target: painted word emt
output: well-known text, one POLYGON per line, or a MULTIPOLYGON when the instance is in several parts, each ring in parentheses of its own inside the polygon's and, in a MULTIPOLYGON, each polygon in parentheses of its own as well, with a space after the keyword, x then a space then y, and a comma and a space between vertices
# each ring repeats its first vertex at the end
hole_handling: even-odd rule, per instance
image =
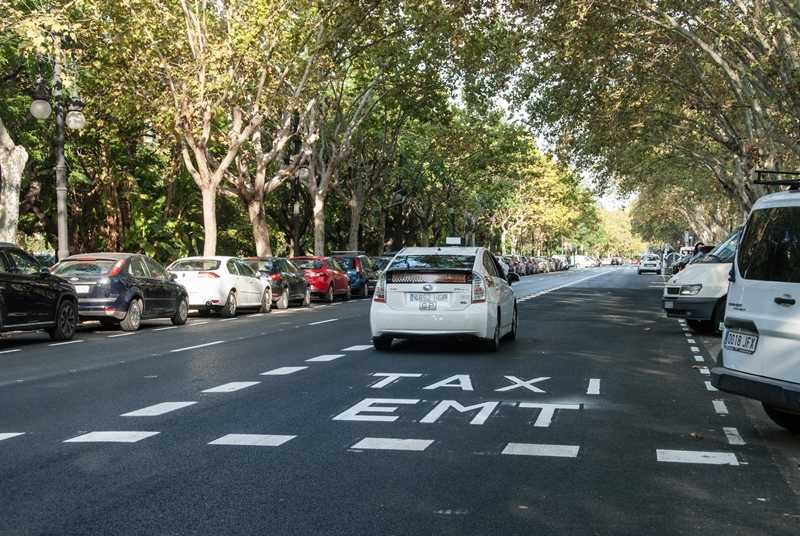
MULTIPOLYGON (((414 405, 419 403, 420 399, 390 398, 365 398, 332 419, 340 421, 395 422, 400 416, 390 414, 397 412, 400 405, 414 405)), ((489 401, 466 406, 455 400, 442 400, 418 422, 423 423, 435 423, 446 413, 451 410, 461 413, 476 413, 469 424, 483 425, 496 409, 501 401, 489 401)), ((522 408, 538 409, 539 413, 534 423, 534 427, 549 427, 557 410, 581 410, 581 404, 556 404, 525 402, 515 402, 515 406, 522 408)), ((445 388, 455 388, 464 391, 474 391, 469 375, 454 375, 432 384, 423 387, 424 391, 445 388)), ((534 384, 550 379, 549 376, 525 380, 512 376, 504 376, 512 384, 494 390, 500 393, 521 388, 537 393, 545 393, 534 384)), ((383 388, 404 378, 415 378, 423 376, 418 373, 372 373, 373 376, 383 378, 370 386, 377 389, 383 388)))

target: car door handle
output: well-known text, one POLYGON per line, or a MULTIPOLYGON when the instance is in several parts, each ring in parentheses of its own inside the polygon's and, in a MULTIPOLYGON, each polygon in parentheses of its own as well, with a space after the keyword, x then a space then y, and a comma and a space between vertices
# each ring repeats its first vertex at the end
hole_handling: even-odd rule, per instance
POLYGON ((796 304, 796 300, 794 298, 788 297, 775 297, 774 302, 779 305, 788 306, 792 306, 796 304))

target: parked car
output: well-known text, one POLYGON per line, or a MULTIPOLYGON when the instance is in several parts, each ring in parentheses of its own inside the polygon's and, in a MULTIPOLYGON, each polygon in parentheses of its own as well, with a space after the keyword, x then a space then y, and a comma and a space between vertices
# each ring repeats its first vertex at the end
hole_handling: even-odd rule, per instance
POLYGON ((198 256, 179 259, 172 263, 167 269, 186 290, 189 307, 197 310, 202 314, 218 313, 225 317, 234 317, 240 309, 248 308, 266 312, 271 310, 272 298, 271 285, 266 277, 260 276, 240 258, 223 256, 198 256))
POLYGON ((728 278, 741 230, 737 229, 710 253, 669 279, 663 291, 663 307, 668 317, 685 318, 690 327, 699 331, 716 332, 724 317, 728 287, 728 278))
POLYGON ((350 279, 343 269, 334 258, 317 256, 292 257, 291 259, 298 267, 304 271, 304 276, 309 285, 312 296, 320 297, 326 302, 333 303, 336 297, 341 297, 347 300, 351 299, 351 292, 350 279))
POLYGON ((374 257, 370 257, 371 262, 372 261, 374 269, 378 272, 380 272, 384 270, 392 260, 393 256, 384 256, 374 257))
POLYGON ((72 339, 79 321, 77 297, 74 287, 62 278, 52 275, 46 266, 42 265, 32 256, 12 243, 0 243, 0 331, 5 332, 15 330, 33 330, 44 329, 52 339, 62 341, 72 339))
POLYGON ((766 195, 755 203, 747 221, 733 266, 724 322, 723 345, 718 365, 711 372, 712 384, 718 389, 761 401, 766 413, 777 425, 800 434, 800 303, 800 190, 766 195))
POLYGON ((351 293, 356 296, 364 298, 368 298, 376 286, 379 272, 374 267, 369 257, 362 253, 358 252, 334 252, 333 257, 344 270, 350 280, 351 293))
POLYGON ((52 273, 69 281, 75 288, 78 299, 78 313, 82 320, 99 320, 102 325, 108 327, 119 324, 124 331, 137 331, 143 319, 169 317, 174 325, 184 325, 188 314, 188 297, 185 288, 176 282, 159 263, 141 254, 100 252, 73 255, 62 260, 52 268, 52 273))
POLYGON ((646 272, 652 272, 658 275, 662 275, 662 261, 660 256, 655 254, 647 254, 643 255, 637 271, 639 275, 646 272))
POLYGON ((287 258, 277 257, 248 257, 243 260, 250 268, 270 279, 271 283, 272 302, 279 309, 287 309, 292 301, 299 302, 304 306, 309 306, 311 298, 311 292, 303 271, 287 258))
POLYGON ((490 351, 497 351, 503 337, 516 338, 518 317, 515 296, 510 284, 520 279, 514 272, 504 279, 501 268, 492 255, 484 248, 453 247, 449 248, 422 247, 402 249, 381 277, 375 292, 370 313, 370 320, 373 344, 378 351, 390 350, 393 338, 438 336, 475 337, 482 341, 490 351))

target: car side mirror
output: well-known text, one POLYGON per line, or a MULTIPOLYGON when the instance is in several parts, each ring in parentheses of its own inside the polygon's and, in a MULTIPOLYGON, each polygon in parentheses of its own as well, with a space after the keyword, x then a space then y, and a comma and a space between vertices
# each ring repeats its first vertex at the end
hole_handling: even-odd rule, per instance
POLYGON ((510 272, 507 277, 508 284, 512 284, 520 281, 520 278, 518 274, 514 272, 510 272))
POLYGON ((168 275, 168 279, 171 281, 173 281, 177 280, 177 274, 173 273, 169 273, 168 275))
POLYGON ((38 273, 41 275, 50 275, 50 269, 47 267, 42 266, 42 267, 39 268, 38 273))

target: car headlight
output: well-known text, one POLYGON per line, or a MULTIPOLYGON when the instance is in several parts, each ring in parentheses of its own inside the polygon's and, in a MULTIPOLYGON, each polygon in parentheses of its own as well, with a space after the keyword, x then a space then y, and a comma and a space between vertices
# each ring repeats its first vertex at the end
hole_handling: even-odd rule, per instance
POLYGON ((681 286, 680 293, 682 295, 696 295, 700 292, 702 288, 701 283, 696 285, 687 285, 681 286))

